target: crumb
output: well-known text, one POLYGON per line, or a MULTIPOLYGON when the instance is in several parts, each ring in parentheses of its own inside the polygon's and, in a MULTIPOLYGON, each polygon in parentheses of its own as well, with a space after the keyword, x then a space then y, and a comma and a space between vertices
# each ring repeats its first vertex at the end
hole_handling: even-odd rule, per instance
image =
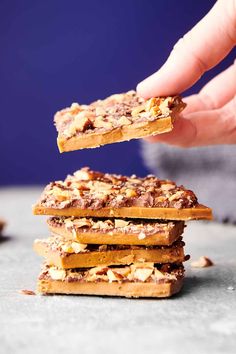
POLYGON ((212 261, 212 260, 205 256, 201 256, 198 260, 194 261, 191 263, 191 267, 198 268, 203 268, 212 266, 215 264, 212 261))
POLYGON ((0 219, 0 235, 6 226, 6 221, 2 219, 0 219))
POLYGON ((227 290, 232 291, 236 290, 235 289, 233 286, 229 286, 228 285, 227 290))
POLYGON ((24 289, 17 291, 21 294, 26 295, 36 295, 34 291, 25 289, 24 289))

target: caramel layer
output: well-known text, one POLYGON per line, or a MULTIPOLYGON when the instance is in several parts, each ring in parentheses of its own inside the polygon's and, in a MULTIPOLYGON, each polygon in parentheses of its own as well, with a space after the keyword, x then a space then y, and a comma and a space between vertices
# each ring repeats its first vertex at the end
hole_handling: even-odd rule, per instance
POLYGON ((49 280, 39 280, 37 287, 38 292, 42 294, 56 294, 79 295, 86 295, 109 296, 117 296, 129 298, 142 298, 146 297, 161 298, 165 298, 170 297, 177 293, 181 290, 183 283, 183 279, 179 279, 174 282, 170 283, 162 283, 158 284, 154 283, 145 283, 145 284, 137 282, 133 283, 106 283, 102 282, 92 283, 71 283, 53 280, 47 279, 49 280))
POLYGON ((157 219, 168 220, 200 220, 198 219, 207 220, 212 220, 212 210, 205 206, 200 204, 193 208, 178 209, 174 208, 160 208, 132 207, 110 208, 105 208, 97 210, 87 209, 81 209, 73 207, 62 209, 52 208, 48 207, 44 207, 40 205, 35 205, 33 208, 33 213, 36 215, 47 215, 64 216, 87 217, 97 217, 101 218, 105 217, 107 218, 111 217, 136 218, 157 219))

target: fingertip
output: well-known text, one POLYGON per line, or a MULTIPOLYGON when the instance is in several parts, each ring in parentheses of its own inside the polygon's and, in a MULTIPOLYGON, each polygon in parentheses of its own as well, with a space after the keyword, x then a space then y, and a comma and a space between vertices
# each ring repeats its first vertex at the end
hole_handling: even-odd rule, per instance
POLYGON ((143 138, 143 140, 149 143, 154 143, 158 142, 159 138, 158 140, 158 135, 152 135, 154 136, 150 136, 143 138))
POLYGON ((149 96, 148 84, 147 81, 149 79, 146 79, 142 81, 137 85, 136 90, 138 95, 146 99, 150 98, 152 96, 149 96))

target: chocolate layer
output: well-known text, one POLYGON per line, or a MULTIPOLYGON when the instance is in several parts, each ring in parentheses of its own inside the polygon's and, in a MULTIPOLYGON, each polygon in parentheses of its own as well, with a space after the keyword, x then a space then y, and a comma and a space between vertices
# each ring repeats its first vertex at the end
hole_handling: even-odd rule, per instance
POLYGON ((146 283, 150 282, 159 283, 173 282, 184 277, 184 268, 182 264, 163 264, 165 265, 149 263, 137 263, 129 266, 109 267, 105 266, 101 266, 88 269, 60 269, 54 266, 44 265, 41 273, 39 277, 40 280, 59 280, 65 282, 81 282, 79 283, 88 282, 139 282, 146 283))
POLYGON ((74 103, 69 107, 57 112, 54 119, 56 128, 59 133, 60 138, 69 139, 75 136, 79 136, 83 134, 100 133, 104 133, 124 126, 128 126, 135 123, 150 122, 163 118, 168 117, 177 106, 179 111, 183 109, 185 105, 179 96, 169 97, 161 97, 145 100, 137 95, 135 91, 130 91, 123 94, 115 94, 103 100, 99 100, 88 105, 81 105, 77 103, 74 103))
POLYGON ((167 180, 161 180, 152 175, 142 178, 138 178, 134 175, 130 177, 92 171, 88 168, 83 168, 73 174, 68 176, 64 181, 58 181, 50 183, 45 189, 38 203, 38 206, 49 208, 61 209, 72 208, 99 210, 103 208, 119 208, 124 207, 173 208, 177 209, 190 208, 198 205, 197 199, 194 193, 190 190, 185 189, 183 186, 177 186, 174 182, 167 180))
POLYGON ((179 221, 173 222, 164 222, 152 220, 132 219, 105 219, 89 218, 67 217, 52 217, 47 220, 50 231, 54 234, 60 235, 68 239, 73 239, 77 240, 81 243, 85 243, 92 244, 96 243, 101 244, 113 244, 136 245, 171 245, 183 232, 184 226, 184 222, 179 221))

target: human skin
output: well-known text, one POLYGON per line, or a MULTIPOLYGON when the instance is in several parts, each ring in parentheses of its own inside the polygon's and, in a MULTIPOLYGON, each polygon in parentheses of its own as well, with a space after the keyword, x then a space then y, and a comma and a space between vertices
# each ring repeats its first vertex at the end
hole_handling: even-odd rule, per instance
MULTIPOLYGON (((190 31, 181 38, 174 47, 169 57, 164 65, 155 73, 138 84, 137 89, 138 94, 145 98, 160 96, 166 96, 184 92, 199 80, 204 73, 212 68, 225 58, 236 44, 236 0, 218 0, 206 16, 190 31)), ((145 139, 151 142, 159 142, 182 147, 188 147, 214 145, 221 144, 236 144, 236 60, 230 67, 218 75, 205 85, 199 93, 194 95, 189 96, 184 99, 188 106, 176 121, 172 132, 152 137, 145 139)))

